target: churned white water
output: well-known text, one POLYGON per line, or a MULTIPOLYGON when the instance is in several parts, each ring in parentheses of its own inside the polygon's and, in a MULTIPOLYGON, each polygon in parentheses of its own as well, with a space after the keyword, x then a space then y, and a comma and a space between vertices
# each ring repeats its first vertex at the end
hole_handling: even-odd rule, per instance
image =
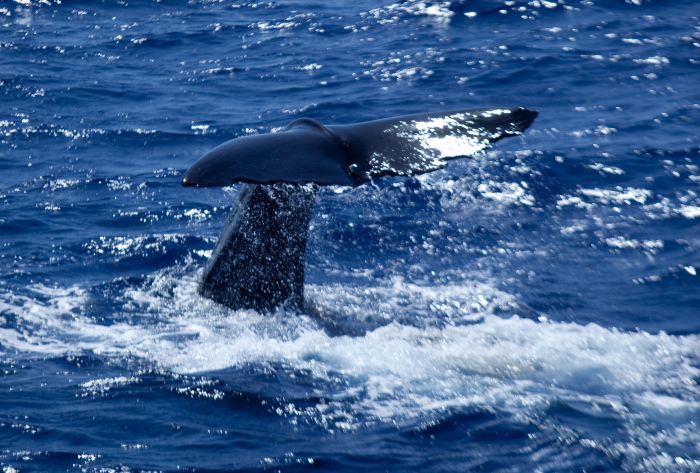
MULTIPOLYGON (((127 289, 120 302, 128 309, 153 316, 152 324, 113 323, 101 324, 90 319, 88 292, 78 287, 31 287, 37 297, 15 296, 7 292, 0 295, 0 311, 16 319, 15 328, 0 328, 0 345, 7 356, 53 356, 91 352, 105 356, 136 357, 176 373, 212 372, 238 366, 276 364, 291 370, 302 370, 319 383, 331 382, 344 387, 330 395, 335 402, 319 404, 312 414, 316 421, 332 429, 355 429, 362 418, 395 423, 425 418, 450 409, 468 407, 503 410, 524 421, 537 418, 556 400, 572 401, 611 412, 627 427, 633 443, 617 447, 649 455, 658 453, 647 439, 666 431, 665 443, 699 441, 700 435, 693 427, 700 414, 697 383, 700 343, 698 335, 672 336, 664 333, 626 332, 594 325, 533 320, 516 315, 504 319, 493 314, 495 308, 511 304, 515 298, 481 281, 426 287, 395 278, 365 289, 338 285, 306 287, 309 298, 325 317, 378 318, 386 322, 360 335, 330 335, 315 316, 280 313, 265 316, 251 311, 232 312, 196 295, 198 270, 183 274, 165 270, 150 277, 144 287, 127 289), (404 310, 441 311, 448 315, 445 323, 420 328, 391 320, 404 310)), ((107 390, 114 384, 130 383, 129 377, 88 386, 84 389, 107 390)))

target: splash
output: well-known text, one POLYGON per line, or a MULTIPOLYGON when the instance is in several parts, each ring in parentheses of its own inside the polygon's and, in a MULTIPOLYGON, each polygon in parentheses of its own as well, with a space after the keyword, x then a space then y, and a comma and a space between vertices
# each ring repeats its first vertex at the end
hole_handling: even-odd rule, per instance
MULTIPOLYGON (((58 288, 32 286, 34 297, 17 296, 7 292, 0 296, 0 310, 16 320, 13 327, 0 328, 0 345, 4 353, 19 357, 59 356, 89 352, 108 357, 134 357, 179 374, 213 372, 237 367, 274 365, 310 377, 321 400, 311 409, 292 409, 283 415, 309 418, 330 430, 354 430, 370 422, 406 423, 448 414, 456 409, 479 409, 503 411, 524 422, 543 422, 552 403, 571 403, 607 410, 622 421, 630 442, 598 446, 610 454, 619 454, 643 462, 654 456, 660 465, 665 447, 700 440, 692 426, 700 414, 698 395, 700 337, 622 331, 589 324, 551 322, 543 316, 534 321, 518 313, 517 298, 495 288, 486 281, 465 281, 443 285, 423 286, 395 278, 364 288, 341 285, 307 286, 308 295, 321 314, 260 314, 250 311, 232 312, 196 295, 198 271, 179 272, 171 269, 152 275, 143 286, 126 288, 118 301, 124 309, 152 318, 151 323, 97 323, 90 315, 89 292, 78 287, 58 288), (361 334, 330 334, 323 326, 329 317, 365 323, 369 318, 382 321, 361 334), (434 315, 420 328, 401 320, 401 313, 434 315), (647 439, 665 432, 667 436, 658 447, 647 439), (506 318, 495 315, 506 308, 513 314, 506 318)), ((83 383, 82 395, 103 395, 113 387, 139 382, 139 377, 117 377, 83 383)), ((224 398, 219 391, 213 400, 224 398)))

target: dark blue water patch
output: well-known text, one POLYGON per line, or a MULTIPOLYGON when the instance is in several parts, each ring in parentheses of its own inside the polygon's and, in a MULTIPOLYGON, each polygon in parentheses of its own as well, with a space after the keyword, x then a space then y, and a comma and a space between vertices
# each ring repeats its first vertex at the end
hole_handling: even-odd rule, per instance
POLYGON ((621 464, 607 458, 600 452, 578 445, 556 446, 555 438, 548 438, 539 434, 536 428, 528 423, 505 419, 503 413, 484 411, 474 412, 457 412, 440 422, 434 424, 430 423, 402 433, 402 437, 410 439, 412 444, 416 438, 422 445, 422 452, 438 449, 445 451, 443 458, 431 458, 430 463, 425 462, 424 466, 430 465, 438 471, 447 471, 453 462, 476 471, 501 471, 510 467, 509 461, 514 445, 528 443, 527 447, 521 449, 517 454, 520 465, 533 465, 531 456, 536 450, 558 449, 558 464, 566 464, 570 462, 580 462, 595 471, 615 471, 621 464), (469 447, 472 445, 488 445, 489 451, 481 451, 479 455, 469 447))

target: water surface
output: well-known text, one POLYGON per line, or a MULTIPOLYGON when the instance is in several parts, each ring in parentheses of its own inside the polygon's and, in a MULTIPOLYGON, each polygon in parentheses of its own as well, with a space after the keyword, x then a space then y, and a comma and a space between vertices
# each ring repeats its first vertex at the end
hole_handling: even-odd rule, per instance
POLYGON ((502 471, 515 472, 700 471, 700 87, 700 9, 696 2, 574 0, 397 2, 70 1, 24 0, 0 4, 0 463, 3 473, 22 471, 502 471), (203 152, 232 137, 270 131, 304 115, 330 125, 433 110, 516 105, 538 109, 541 115, 524 137, 501 141, 489 152, 423 177, 386 179, 357 189, 327 188, 320 193, 308 243, 306 292, 314 314, 234 312, 197 296, 197 280, 239 189, 182 189, 179 177, 203 152))

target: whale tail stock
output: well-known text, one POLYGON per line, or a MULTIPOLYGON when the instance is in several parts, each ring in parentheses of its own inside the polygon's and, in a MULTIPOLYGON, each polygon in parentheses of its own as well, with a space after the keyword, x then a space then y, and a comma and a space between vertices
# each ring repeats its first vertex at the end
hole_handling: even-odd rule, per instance
POLYGON ((290 184, 253 185, 246 184, 242 188, 206 267, 199 288, 200 294, 217 302, 236 309, 247 308, 265 312, 273 311, 280 305, 297 310, 303 307, 304 262, 308 228, 317 187, 310 185, 303 186, 290 184))
POLYGON ((304 259, 309 222, 318 185, 358 186, 379 177, 417 175, 442 168, 452 159, 474 155, 500 139, 521 134, 536 118, 537 112, 520 107, 511 109, 489 109, 465 110, 404 116, 349 125, 325 126, 311 119, 298 119, 279 133, 245 136, 224 143, 203 156, 183 175, 182 186, 223 187, 238 183, 244 184, 205 270, 199 289, 202 295, 234 309, 252 309, 266 313, 282 306, 296 311, 303 307, 304 259))

